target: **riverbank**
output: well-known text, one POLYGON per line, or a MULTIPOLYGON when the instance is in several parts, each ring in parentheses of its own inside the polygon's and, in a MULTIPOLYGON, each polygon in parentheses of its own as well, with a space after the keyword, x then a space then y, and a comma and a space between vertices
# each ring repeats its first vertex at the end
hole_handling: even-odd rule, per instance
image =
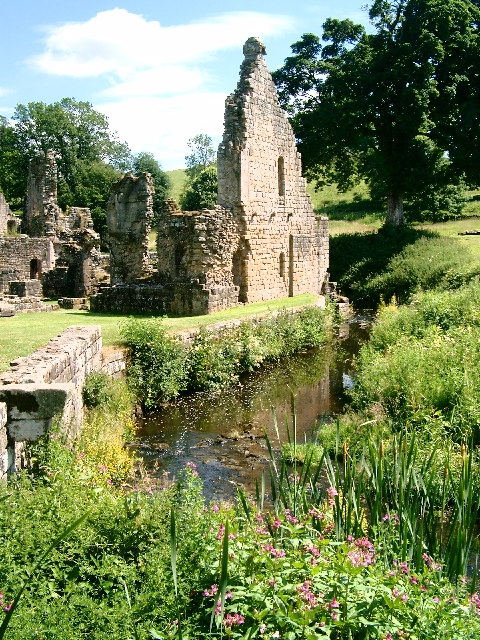
MULTIPOLYGON (((0 325, 3 329, 0 333, 0 373, 7 369, 11 361, 19 357, 26 356, 72 325, 101 325, 103 345, 121 345, 119 329, 122 321, 126 320, 128 316, 123 316, 108 314, 96 314, 82 310, 67 310, 61 309, 50 313, 46 319, 43 314, 21 314, 8 318, 0 318, 0 325)), ((173 318, 164 318, 165 327, 172 331, 182 331, 215 323, 227 321, 234 319, 247 319, 252 316, 316 303, 317 296, 312 294, 304 294, 280 300, 254 303, 233 308, 226 311, 214 313, 209 315, 173 318)))

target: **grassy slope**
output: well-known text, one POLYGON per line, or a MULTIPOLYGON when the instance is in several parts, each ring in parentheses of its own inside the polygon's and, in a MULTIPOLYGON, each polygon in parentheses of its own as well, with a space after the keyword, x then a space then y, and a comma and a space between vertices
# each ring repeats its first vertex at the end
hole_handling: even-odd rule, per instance
POLYGON ((178 169, 166 172, 170 180, 171 186, 169 192, 170 197, 178 202, 187 178, 186 174, 184 169, 178 169))
MULTIPOLYGON (((15 358, 28 355, 70 326, 75 325, 92 325, 97 324, 102 327, 103 345, 120 344, 119 325, 126 316, 103 314, 96 314, 85 311, 61 310, 49 313, 34 313, 20 314, 10 318, 0 318, 0 371, 7 369, 11 361, 15 358)), ((309 294, 273 301, 260 302, 233 308, 228 310, 204 316, 173 318, 164 318, 165 327, 174 330, 181 330, 210 324, 216 322, 237 318, 247 318, 254 315, 296 306, 313 303, 316 296, 309 294)))

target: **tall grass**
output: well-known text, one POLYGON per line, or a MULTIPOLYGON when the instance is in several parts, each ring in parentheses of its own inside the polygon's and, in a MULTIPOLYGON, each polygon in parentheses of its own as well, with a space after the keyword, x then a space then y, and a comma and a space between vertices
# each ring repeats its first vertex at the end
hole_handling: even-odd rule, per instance
POLYGON ((386 442, 372 439, 366 442, 363 454, 351 456, 346 446, 337 441, 336 455, 331 457, 322 449, 319 463, 313 463, 313 447, 301 466, 295 462, 296 437, 294 421, 292 427, 286 426, 286 434, 290 447, 284 448, 278 460, 271 442, 266 438, 271 461, 271 498, 275 512, 287 511, 298 517, 305 517, 313 508, 321 510, 328 504, 332 510, 332 525, 337 540, 366 535, 373 541, 384 562, 391 566, 394 560, 408 562, 419 572, 424 563, 441 562, 446 576, 455 581, 467 574, 473 555, 478 558, 477 524, 480 507, 480 490, 476 481, 472 455, 464 446, 460 456, 448 451, 439 470, 434 447, 428 455, 413 436, 399 435, 386 442))

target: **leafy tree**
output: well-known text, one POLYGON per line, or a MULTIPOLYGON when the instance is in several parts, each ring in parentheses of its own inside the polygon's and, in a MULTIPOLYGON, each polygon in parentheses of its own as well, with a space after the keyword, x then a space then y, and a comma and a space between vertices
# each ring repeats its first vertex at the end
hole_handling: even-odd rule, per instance
POLYGON ((26 182, 23 178, 28 169, 28 159, 22 156, 16 145, 16 138, 14 129, 5 117, 0 116, 0 190, 13 208, 21 208, 26 190, 26 182))
POLYGON ((135 174, 139 175, 144 172, 150 173, 153 179, 155 190, 153 198, 154 221, 158 220, 158 216, 163 206, 163 201, 167 198, 170 187, 170 180, 167 174, 162 170, 160 165, 151 153, 145 152, 141 152, 134 156, 133 161, 133 169, 135 174))
POLYGON ((212 138, 205 134, 199 134, 190 139, 187 143, 191 153, 185 157, 187 176, 191 179, 195 178, 198 174, 208 167, 212 166, 215 162, 216 155, 212 145, 212 138))
POLYGON ((320 185, 334 181, 342 191, 365 179, 374 195, 385 199, 387 204, 386 224, 398 226, 404 223, 403 203, 405 199, 416 199, 421 192, 435 192, 437 199, 445 193, 444 203, 448 202, 453 192, 461 188, 464 174, 471 184, 479 181, 479 157, 480 83, 476 61, 480 53, 480 10, 469 0, 376 0, 370 4, 369 15, 375 32, 367 33, 363 27, 348 20, 328 19, 323 26, 323 46, 316 35, 306 34, 292 46, 293 54, 274 75, 281 101, 289 112, 303 158, 307 176, 320 185))
POLYGON ((193 211, 200 210, 204 208, 211 209, 216 205, 218 188, 217 170, 215 166, 209 166, 203 170, 194 178, 188 182, 182 195, 180 201, 181 208, 186 211, 193 211))
MULTIPOLYGON (((50 149, 54 150, 59 173, 59 204, 63 209, 69 205, 98 206, 98 179, 90 177, 88 167, 92 167, 92 172, 98 177, 100 164, 104 164, 106 168, 99 172, 105 177, 113 168, 116 177, 120 172, 131 168, 131 155, 127 145, 120 142, 110 130, 106 116, 94 110, 90 103, 78 101, 71 98, 65 98, 53 104, 46 104, 42 102, 32 102, 25 105, 17 105, 12 119, 12 123, 4 126, 4 140, 0 143, 2 156, 7 155, 11 160, 8 173, 15 173, 16 179, 14 183, 10 182, 8 175, 0 175, 0 187, 4 188, 6 183, 10 199, 23 199, 26 191, 29 160, 40 151, 45 152, 50 149), (91 178, 94 183, 92 193, 88 194, 91 178)), ((101 199, 103 203, 107 200, 110 186, 101 199)))

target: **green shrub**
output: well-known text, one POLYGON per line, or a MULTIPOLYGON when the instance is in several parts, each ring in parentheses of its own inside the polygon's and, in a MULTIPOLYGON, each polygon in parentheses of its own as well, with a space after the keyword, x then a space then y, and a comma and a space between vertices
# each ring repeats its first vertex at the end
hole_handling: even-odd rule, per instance
POLYGON ((295 314, 283 312, 272 318, 261 322, 246 322, 219 335, 204 329, 199 332, 188 349, 175 339, 167 335, 159 320, 130 320, 122 326, 121 333, 126 343, 131 348, 131 361, 128 368, 128 376, 135 393, 147 408, 153 408, 161 402, 166 402, 185 391, 211 391, 236 382, 243 373, 251 371, 264 363, 276 361, 281 357, 286 357, 298 352, 312 349, 326 343, 332 335, 333 313, 331 308, 323 310, 313 306, 295 314))
POLYGON ((377 322, 372 330, 370 342, 360 350, 356 383, 352 393, 354 406, 364 412, 379 413, 396 424, 398 428, 411 428, 421 431, 426 429, 459 442, 479 443, 480 407, 480 353, 478 349, 480 338, 480 313, 476 302, 480 291, 480 284, 475 281, 455 292, 430 292, 417 296, 409 307, 387 307, 381 311, 377 322))
POLYGON ((85 406, 90 407, 95 407, 108 402, 111 397, 109 387, 110 378, 106 373, 93 372, 88 375, 83 386, 82 395, 85 406))
POLYGON ((187 353, 186 349, 180 341, 168 335, 162 324, 161 319, 142 320, 131 318, 122 324, 120 331, 122 337, 131 351, 131 358, 127 370, 128 378, 134 392, 147 408, 152 408, 177 396, 186 389, 187 381, 186 361, 187 353))
POLYGON ((235 334, 223 334, 220 338, 202 328, 195 338, 188 351, 186 363, 188 374, 188 380, 187 387, 189 391, 211 391, 228 385, 237 381, 240 373, 240 346, 237 342, 235 334))

